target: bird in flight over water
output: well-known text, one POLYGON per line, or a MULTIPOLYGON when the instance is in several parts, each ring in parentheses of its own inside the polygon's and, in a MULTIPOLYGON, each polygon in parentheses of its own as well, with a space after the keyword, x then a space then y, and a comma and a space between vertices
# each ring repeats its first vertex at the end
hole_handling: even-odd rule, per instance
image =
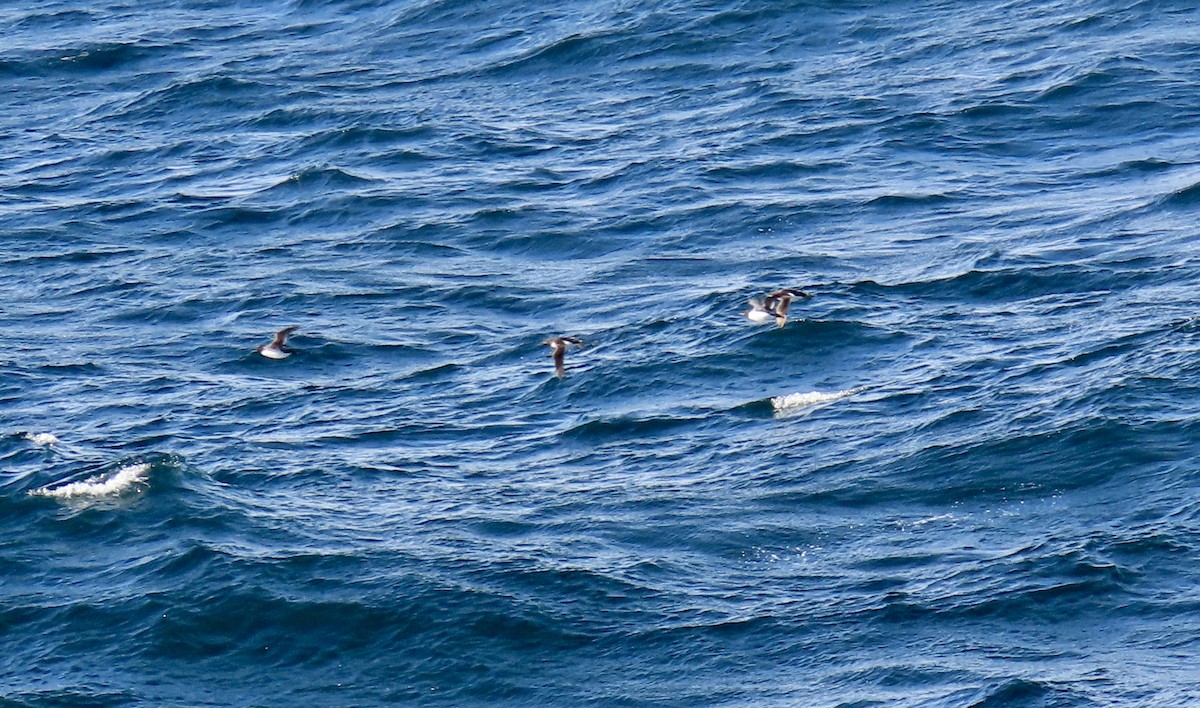
POLYGON ((296 326, 290 326, 278 331, 273 339, 270 343, 256 347, 256 352, 265 357, 272 359, 284 359, 290 356, 294 350, 287 346, 288 337, 300 327, 296 326))
POLYGON ((576 337, 566 336, 560 336, 547 339, 542 343, 551 347, 551 355, 555 365, 556 373, 560 378, 563 374, 565 369, 564 362, 565 353, 569 345, 574 345, 581 349, 585 347, 584 342, 576 337))
POLYGON ((763 301, 752 298, 749 302, 751 309, 745 313, 748 319, 756 323, 764 323, 774 319, 778 327, 782 327, 787 322, 789 308, 793 298, 802 297, 810 297, 809 293, 796 289, 782 289, 769 294, 763 301))

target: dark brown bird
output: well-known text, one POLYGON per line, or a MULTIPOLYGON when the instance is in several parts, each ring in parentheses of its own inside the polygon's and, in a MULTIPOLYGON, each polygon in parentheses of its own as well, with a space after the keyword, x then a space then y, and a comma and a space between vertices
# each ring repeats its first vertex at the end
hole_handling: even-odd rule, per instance
POLYGON ((565 369, 564 362, 565 352, 569 345, 574 345, 581 349, 586 347, 585 343, 581 340, 577 338, 569 336, 562 336, 545 339, 542 343, 551 347, 551 355, 555 364, 556 374, 561 377, 565 369))

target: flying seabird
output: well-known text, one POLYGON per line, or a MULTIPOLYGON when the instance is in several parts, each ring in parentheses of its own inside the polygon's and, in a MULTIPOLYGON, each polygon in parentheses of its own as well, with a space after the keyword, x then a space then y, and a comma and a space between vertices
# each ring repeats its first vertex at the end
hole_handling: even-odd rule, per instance
POLYGON ((561 336, 547 339, 542 343, 551 347, 551 355, 555 364, 556 374, 561 377, 564 372, 564 360, 565 352, 569 345, 574 345, 581 349, 586 346, 583 341, 577 338, 569 336, 561 336))
POLYGON ((791 301, 794 297, 810 297, 809 293, 794 289, 783 289, 767 295, 763 302, 752 298, 749 303, 752 308, 745 313, 748 319, 756 323, 764 323, 774 319, 778 327, 782 327, 787 321, 787 316, 791 301))
POLYGON ((294 350, 286 346, 287 340, 292 333, 300 328, 297 326, 290 326, 278 331, 270 344, 257 346, 255 351, 265 357, 272 359, 284 359, 291 355, 294 350))

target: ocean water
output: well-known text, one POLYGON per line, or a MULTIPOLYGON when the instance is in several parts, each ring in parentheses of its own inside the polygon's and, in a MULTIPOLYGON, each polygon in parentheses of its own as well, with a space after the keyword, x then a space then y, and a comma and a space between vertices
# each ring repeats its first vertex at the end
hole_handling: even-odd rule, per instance
POLYGON ((0 4, 0 706, 1108 706, 1200 704, 1200 40, 1197 5, 1169 0, 591 2, 79 0, 0 4), (755 326, 743 316, 747 300, 785 286, 807 289, 785 327, 755 326), (299 325, 291 358, 271 362, 253 351, 284 326, 299 325), (559 334, 585 339, 557 377, 543 340, 559 334))

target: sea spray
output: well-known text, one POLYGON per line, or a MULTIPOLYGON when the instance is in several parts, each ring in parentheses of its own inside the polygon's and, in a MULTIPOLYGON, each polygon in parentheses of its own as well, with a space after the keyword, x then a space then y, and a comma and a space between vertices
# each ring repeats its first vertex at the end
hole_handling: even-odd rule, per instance
POLYGON ((777 416, 785 416, 809 408, 841 399, 856 394, 864 389, 861 387, 827 393, 815 391, 809 392, 800 392, 770 398, 770 402, 777 416))
POLYGON ((137 488, 148 480, 150 465, 145 463, 123 466, 114 473, 97 475, 85 480, 54 487, 46 486, 30 492, 30 496, 42 496, 60 499, 99 498, 115 496, 137 488))

